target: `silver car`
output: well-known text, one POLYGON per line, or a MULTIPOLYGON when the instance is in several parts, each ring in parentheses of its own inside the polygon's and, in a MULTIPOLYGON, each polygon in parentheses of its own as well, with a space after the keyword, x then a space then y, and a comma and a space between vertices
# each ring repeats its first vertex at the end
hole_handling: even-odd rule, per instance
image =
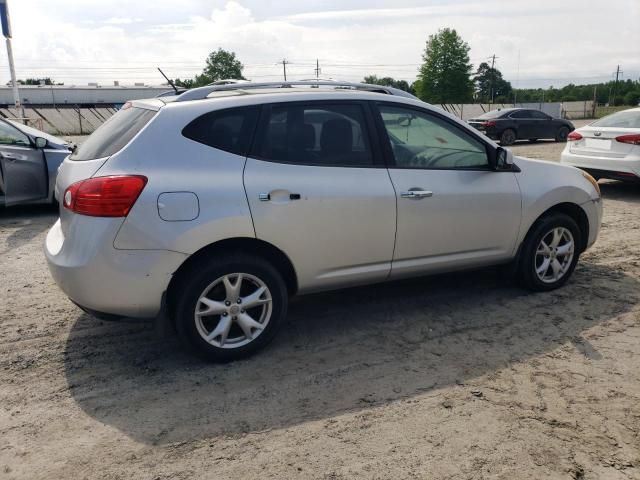
POLYGON ((71 152, 73 145, 61 139, 31 127, 6 119, 0 119, 0 205, 9 206, 21 204, 54 203, 54 189, 58 167, 71 152))
POLYGON ((312 85, 293 83, 278 85, 250 84, 204 87, 173 97, 131 102, 109 120, 61 165, 56 187, 61 202, 60 217, 46 237, 46 255, 52 275, 63 291, 84 310, 97 315, 149 318, 166 313, 187 345, 200 356, 219 361, 236 359, 260 349, 273 337, 286 315, 289 296, 402 278, 500 264, 511 265, 524 287, 545 292, 567 283, 580 254, 594 243, 600 229, 602 206, 598 186, 591 176, 575 168, 547 162, 518 158, 463 122, 438 109, 390 88, 316 81, 312 85))

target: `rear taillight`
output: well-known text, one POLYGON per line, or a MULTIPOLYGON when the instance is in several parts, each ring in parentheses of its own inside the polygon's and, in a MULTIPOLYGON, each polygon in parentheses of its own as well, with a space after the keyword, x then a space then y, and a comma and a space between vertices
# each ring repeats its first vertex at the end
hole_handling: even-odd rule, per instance
POLYGON ((147 178, 143 176, 106 176, 92 178, 74 183, 66 189, 63 199, 64 207, 76 213, 89 216, 106 217, 122 217, 127 216, 147 182, 147 178))
POLYGON ((617 142, 635 145, 640 145, 640 134, 632 134, 628 135, 625 135, 616 137, 615 139, 617 142))
POLYGON ((583 137, 581 134, 575 131, 572 132, 567 135, 567 140, 570 141, 577 141, 582 139, 583 137))
POLYGON ((492 127, 496 125, 496 122, 494 121, 485 121, 484 123, 483 121, 481 125, 486 128, 488 127, 492 127))

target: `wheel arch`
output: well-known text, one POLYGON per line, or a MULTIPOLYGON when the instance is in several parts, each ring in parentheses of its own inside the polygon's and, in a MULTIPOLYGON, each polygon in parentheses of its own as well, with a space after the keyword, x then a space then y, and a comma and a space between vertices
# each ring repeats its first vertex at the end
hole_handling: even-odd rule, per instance
POLYGON ((282 276, 290 295, 296 294, 298 287, 297 275, 292 262, 284 252, 273 245, 263 240, 247 237, 236 237, 215 242, 205 246, 188 257, 174 273, 168 286, 166 298, 170 311, 176 306, 176 300, 177 288, 186 272, 195 265, 215 256, 235 252, 251 253, 261 257, 270 262, 282 276))
POLYGON ((548 208, 543 212, 530 224, 526 234, 520 245, 520 249, 535 225, 541 219, 546 216, 553 213, 562 213, 572 218, 577 224, 580 230, 581 237, 580 242, 580 253, 586 250, 589 238, 589 234, 590 228, 588 216, 582 207, 576 203, 568 202, 563 202, 554 205, 548 208))

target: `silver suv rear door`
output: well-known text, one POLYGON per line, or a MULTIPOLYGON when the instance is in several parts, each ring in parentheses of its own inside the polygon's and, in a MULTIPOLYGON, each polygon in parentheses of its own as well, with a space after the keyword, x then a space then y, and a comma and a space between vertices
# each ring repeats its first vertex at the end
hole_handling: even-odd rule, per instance
POLYGON ((395 193, 387 171, 382 162, 366 104, 352 101, 282 103, 264 107, 254 146, 245 166, 244 182, 257 237, 276 246, 289 256, 297 273, 300 291, 308 291, 386 279, 390 271, 394 245, 396 221, 395 193))

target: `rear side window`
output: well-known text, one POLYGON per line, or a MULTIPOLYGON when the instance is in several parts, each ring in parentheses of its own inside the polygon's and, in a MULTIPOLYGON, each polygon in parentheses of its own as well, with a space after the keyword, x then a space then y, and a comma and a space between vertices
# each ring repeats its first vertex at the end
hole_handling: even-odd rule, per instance
POLYGON ((255 151, 257 158, 278 162, 324 166, 369 166, 373 164, 373 158, 366 127, 364 111, 359 104, 329 104, 311 103, 309 104, 284 104, 272 106, 266 120, 259 144, 255 151))
POLYGON ((522 111, 517 111, 511 114, 510 113, 510 118, 517 119, 528 119, 533 118, 531 112, 527 110, 520 110, 522 111))
POLYGON ((116 153, 124 147, 154 116, 157 112, 147 109, 125 106, 110 118, 103 124, 81 144, 79 148, 69 157, 71 160, 80 161, 96 159, 110 156, 116 153))
POLYGON ((244 107, 210 112, 199 117, 187 125, 182 132, 183 136, 200 143, 235 154, 247 156, 258 117, 258 107, 244 107))

